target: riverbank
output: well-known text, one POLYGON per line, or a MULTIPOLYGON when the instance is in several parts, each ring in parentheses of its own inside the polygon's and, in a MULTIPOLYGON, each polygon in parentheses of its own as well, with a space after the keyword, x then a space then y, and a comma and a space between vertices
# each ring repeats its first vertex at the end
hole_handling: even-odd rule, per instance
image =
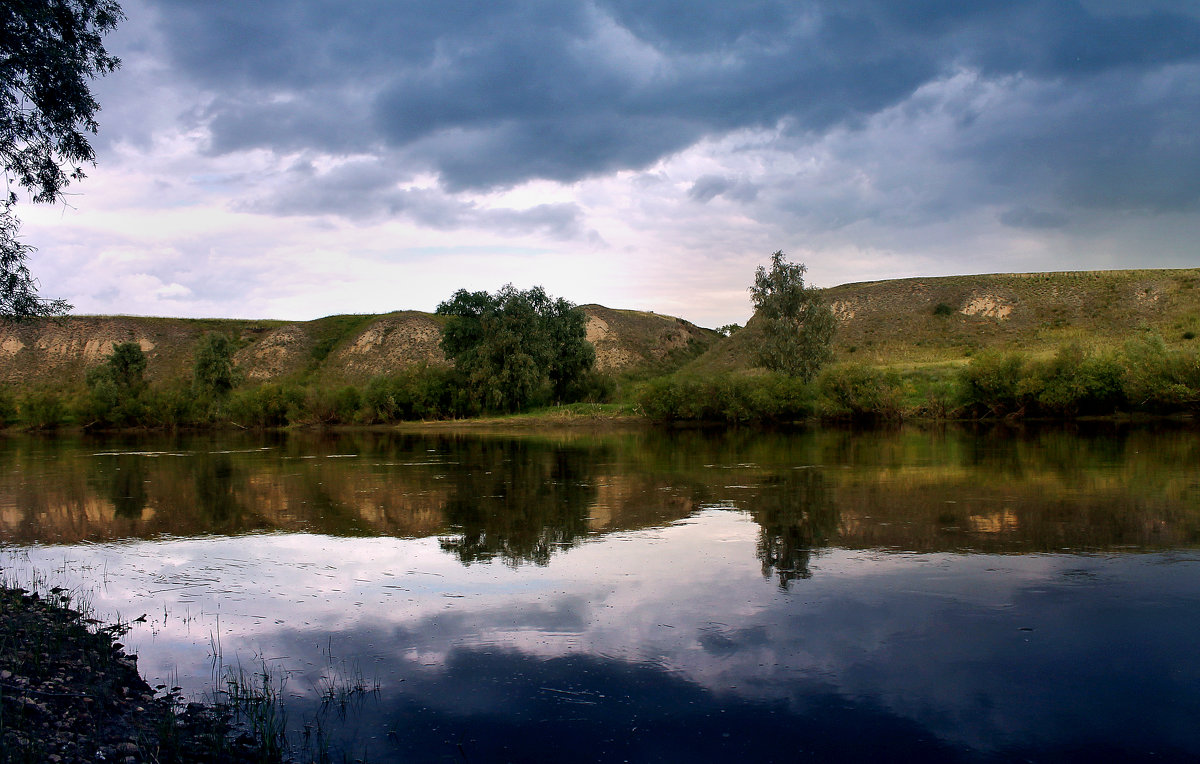
POLYGON ((163 686, 151 687, 138 672, 136 655, 127 654, 118 640, 128 629, 121 625, 104 625, 88 617, 86 608, 77 608, 67 593, 56 587, 39 594, 7 583, 0 585, 0 762, 119 762, 129 764, 144 762, 262 762, 280 759, 236 726, 232 708, 181 701, 177 691, 163 686))
POLYGON ((429 420, 400 422, 386 426, 387 430, 407 432, 483 432, 499 433, 508 430, 524 432, 532 430, 575 429, 624 429, 650 426, 652 422, 633 404, 605 404, 579 403, 539 409, 530 412, 499 416, 484 416, 460 419, 429 420))

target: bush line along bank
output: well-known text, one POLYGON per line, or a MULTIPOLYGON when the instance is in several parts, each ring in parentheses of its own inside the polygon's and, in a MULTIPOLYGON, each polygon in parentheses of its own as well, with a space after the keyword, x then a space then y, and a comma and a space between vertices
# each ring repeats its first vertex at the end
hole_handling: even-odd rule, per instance
POLYGON ((1137 413, 1156 415, 1193 414, 1200 409, 1200 354, 1167 349, 1161 338, 1152 335, 1128 341, 1120 351, 1107 353, 1090 352, 1078 345, 1065 345, 1050 359, 1034 359, 1020 353, 983 352, 963 366, 926 372, 919 369, 899 370, 847 363, 826 367, 811 384, 777 374, 750 375, 733 373, 703 377, 676 375, 650 381, 642 387, 637 400, 647 416, 657 421, 780 422, 814 418, 861 420, 920 418, 982 419, 1016 417, 1059 419, 1137 413))
MULTIPOLYGON (((1200 354, 1170 349, 1154 335, 1131 340, 1120 350, 1099 354, 1075 345, 1064 346, 1051 358, 1037 359, 1018 353, 981 353, 964 366, 901 370, 846 363, 826 367, 811 383, 780 373, 673 374, 635 383, 592 372, 577 383, 567 402, 635 402, 647 418, 661 422, 773 423, 814 419, 897 420, 908 418, 982 419, 1010 417, 1069 418, 1139 412, 1153 415, 1190 414, 1200 410, 1200 354)), ((360 386, 290 382, 237 385, 222 392, 182 380, 159 387, 132 382, 121 386, 119 373, 95 373, 91 388, 67 391, 0 391, 0 417, 5 423, 37 430, 62 426, 103 427, 180 427, 235 426, 255 428, 313 425, 377 425, 406 421, 465 418, 490 413, 469 392, 469 384, 460 371, 445 367, 414 367, 397 374, 375 378, 360 386)), ((555 403, 548 391, 530 401, 525 410, 555 403)))

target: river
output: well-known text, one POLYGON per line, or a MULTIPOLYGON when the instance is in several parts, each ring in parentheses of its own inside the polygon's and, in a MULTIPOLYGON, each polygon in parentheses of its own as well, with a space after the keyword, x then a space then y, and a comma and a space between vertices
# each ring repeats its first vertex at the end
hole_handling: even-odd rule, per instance
POLYGON ((132 626, 124 641, 151 683, 180 687, 185 698, 212 696, 233 672, 267 675, 281 693, 292 740, 310 754, 387 761, 996 761, 1197 760, 1200 745, 1200 432, 1181 426, 1091 428, 663 431, 502 434, 296 433, 97 437, 7 437, 0 441, 0 572, 9 579, 67 586, 103 619, 119 618, 132 626))

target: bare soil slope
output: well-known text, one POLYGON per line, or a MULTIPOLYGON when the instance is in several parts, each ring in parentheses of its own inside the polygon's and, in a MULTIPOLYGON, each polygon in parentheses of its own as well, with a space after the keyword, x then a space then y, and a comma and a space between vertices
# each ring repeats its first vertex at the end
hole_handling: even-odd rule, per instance
MULTIPOLYGON (((0 322, 0 384, 69 388, 81 385, 88 369, 101 363, 117 342, 136 341, 146 353, 150 380, 188 378, 196 343, 205 332, 222 332, 234 338, 238 347, 234 360, 250 382, 310 379, 319 381, 361 383, 380 374, 395 373, 415 365, 443 365, 447 363, 439 345, 442 316, 416 311, 402 311, 380 315, 341 315, 303 322, 158 318, 123 316, 71 316, 60 319, 19 322, 0 322)), ((581 307, 588 317, 588 339, 596 345, 598 369, 611 372, 648 368, 669 370, 720 339, 716 333, 673 317, 590 305, 581 307)))

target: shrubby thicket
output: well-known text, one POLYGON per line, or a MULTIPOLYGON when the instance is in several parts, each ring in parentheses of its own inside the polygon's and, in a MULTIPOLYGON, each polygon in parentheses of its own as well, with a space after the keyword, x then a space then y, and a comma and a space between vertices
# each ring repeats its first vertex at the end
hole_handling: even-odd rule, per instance
POLYGON ((818 418, 864 421, 925 417, 976 419, 981 418, 1030 417, 1058 419, 1126 413, 1171 414, 1200 412, 1200 354, 1167 348, 1161 337, 1149 336, 1128 341, 1119 351, 1099 354, 1076 345, 1065 345, 1051 358, 1035 359, 1019 353, 984 352, 976 356, 952 379, 906 378, 895 371, 859 364, 839 364, 826 368, 810 382, 775 374, 755 376, 732 374, 699 377, 680 375, 659 378, 641 386, 636 398, 645 414, 656 421, 773 422, 818 418))
MULTIPOLYGON (((919 417, 974 419, 1012 417, 1068 418, 1138 412, 1155 415, 1200 412, 1200 354, 1167 348, 1159 336, 1133 339, 1117 352, 1097 353, 1069 344, 1047 359, 1033 359, 1018 353, 981 352, 953 377, 924 379, 861 364, 830 365, 811 381, 783 373, 674 374, 644 381, 625 396, 649 418, 658 422, 779 423, 816 419, 875 421, 919 417)), ((145 358, 136 343, 117 345, 107 360, 89 373, 86 391, 0 390, 0 423, 39 429, 71 424, 89 427, 170 427, 232 424, 253 429, 296 425, 387 424, 410 420, 460 418, 484 414, 483 402, 462 370, 453 367, 419 366, 372 379, 362 386, 283 382, 248 385, 229 373, 232 345, 202 339, 216 360, 199 362, 191 380, 151 386, 144 380, 145 358)), ((612 399, 613 382, 591 371, 579 380, 575 400, 604 403, 612 399)))
POLYGON ((1049 360, 1034 360, 1017 353, 984 353, 973 359, 960 375, 961 403, 966 415, 977 417, 1032 416, 1058 418, 1112 414, 1123 410, 1160 414, 1191 412, 1200 409, 1200 357, 1196 353, 1168 349, 1160 336, 1151 335, 1128 341, 1120 351, 1106 354, 1090 352, 1077 345, 1064 346, 1049 360))

